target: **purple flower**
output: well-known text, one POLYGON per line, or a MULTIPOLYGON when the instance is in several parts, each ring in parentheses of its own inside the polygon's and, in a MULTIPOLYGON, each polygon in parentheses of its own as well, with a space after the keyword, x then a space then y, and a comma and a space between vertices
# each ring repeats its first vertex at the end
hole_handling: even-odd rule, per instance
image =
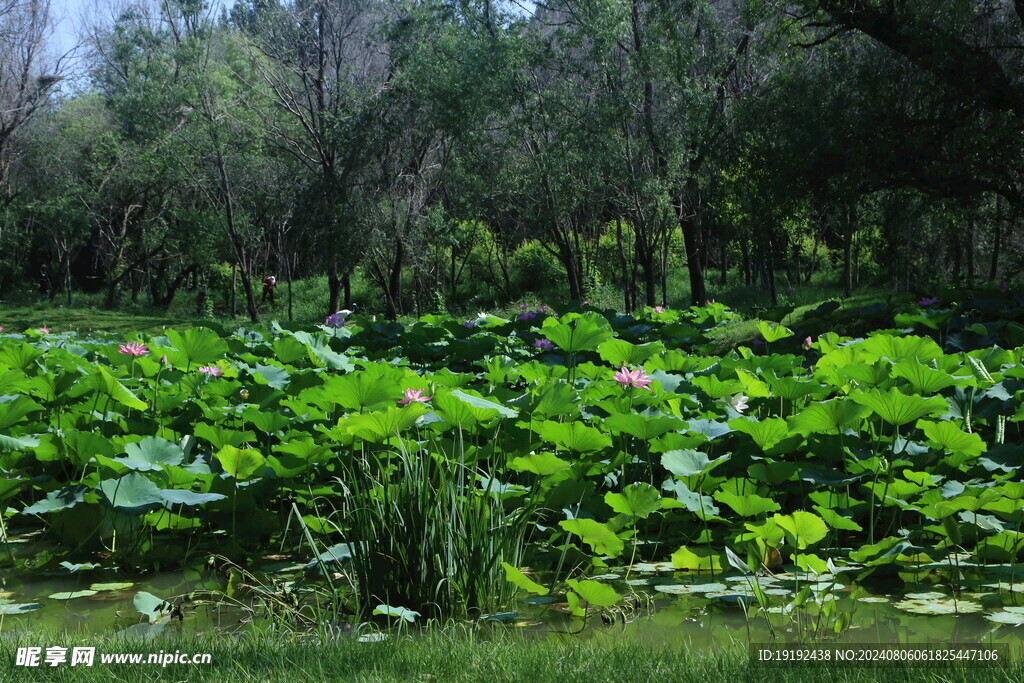
POLYGON ((475 322, 473 321, 463 321, 462 325, 467 328, 474 328, 475 326, 475 322))
POLYGON ((809 336, 807 337, 806 337, 802 344, 802 347, 805 351, 810 350, 811 346, 813 342, 811 337, 809 336))
POLYGON ((754 346, 761 346, 765 345, 765 341, 761 338, 756 338, 751 341, 751 345, 754 346))
POLYGON ((223 369, 218 366, 202 366, 198 368, 198 372, 209 375, 213 377, 219 377, 223 376, 223 369))
POLYGON ((326 317, 325 322, 325 326, 337 329, 342 328, 345 324, 347 317, 353 312, 347 309, 344 309, 326 317))
POLYGON ((527 311, 522 313, 517 316, 517 320, 524 321, 533 320, 536 316, 536 311, 527 311))
POLYGON ((132 343, 119 345, 119 353, 136 357, 148 354, 148 347, 138 342, 130 342, 132 343))
POLYGON ((791 287, 787 286, 784 291, 784 295, 788 296, 792 295, 793 291, 791 287))
POLYGON ((544 351, 549 351, 554 349, 554 344, 549 340, 545 338, 539 338, 534 341, 532 346, 536 348, 540 349, 544 351))
POLYGON ((622 366, 620 371, 615 373, 613 377, 618 383, 624 387, 633 387, 642 388, 652 392, 649 386, 652 381, 645 373, 643 369, 638 369, 633 371, 629 371, 626 366, 622 366))
POLYGON ((425 403, 431 400, 431 398, 423 396, 424 390, 420 389, 405 388, 405 397, 397 402, 400 404, 409 404, 413 402, 420 402, 425 403))
POLYGON ((919 301, 917 305, 921 307, 927 307, 939 303, 940 299, 937 297, 924 297, 919 301))
POLYGON ((521 303, 520 305, 519 303, 519 309, 522 310, 526 310, 527 306, 525 303, 521 303))

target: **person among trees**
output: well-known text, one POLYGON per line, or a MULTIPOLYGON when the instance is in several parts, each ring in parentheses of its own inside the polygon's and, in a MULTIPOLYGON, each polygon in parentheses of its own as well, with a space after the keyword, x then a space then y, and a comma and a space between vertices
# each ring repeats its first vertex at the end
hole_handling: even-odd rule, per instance
POLYGON ((275 304, 274 291, 277 285, 275 276, 266 276, 263 281, 263 295, 261 301, 262 304, 269 298, 271 304, 275 304))

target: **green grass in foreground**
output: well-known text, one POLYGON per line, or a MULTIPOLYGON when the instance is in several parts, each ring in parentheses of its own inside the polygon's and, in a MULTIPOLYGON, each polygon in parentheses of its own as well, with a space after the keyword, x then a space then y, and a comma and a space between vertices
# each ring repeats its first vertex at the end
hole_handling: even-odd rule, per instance
POLYGON ((270 682, 333 681, 671 681, 853 681, 1019 681, 1024 679, 1024 662, 1017 661, 1001 667, 871 668, 864 667, 770 668, 751 665, 741 646, 728 653, 694 652, 682 644, 677 648, 654 648, 635 643, 601 646, 580 642, 527 641, 515 634, 484 642, 467 637, 438 634, 379 643, 360 643, 348 637, 322 645, 272 640, 262 637, 194 637, 145 641, 111 637, 72 638, 32 634, 0 641, 0 679, 7 681, 266 681, 270 682), (95 646, 97 659, 93 666, 14 667, 17 646, 95 646), (160 652, 211 653, 211 665, 168 664, 166 668, 150 664, 100 664, 100 653, 156 653, 160 652))

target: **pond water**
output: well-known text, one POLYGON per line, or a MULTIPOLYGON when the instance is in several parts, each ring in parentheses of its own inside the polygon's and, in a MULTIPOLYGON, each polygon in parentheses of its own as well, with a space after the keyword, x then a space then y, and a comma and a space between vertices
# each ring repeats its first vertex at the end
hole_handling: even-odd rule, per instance
MULTIPOLYGON (((626 575, 622 569, 594 578, 611 586, 627 598, 607 611, 590 609, 586 618, 573 618, 567 605, 547 596, 520 600, 513 610, 484 619, 534 637, 583 640, 612 643, 626 638, 652 645, 683 645, 701 650, 726 649, 766 642, 807 642, 817 637, 840 643, 1008 643, 1014 652, 1024 652, 1024 567, 1012 565, 952 566, 949 562, 889 572, 886 578, 862 585, 852 583, 856 568, 819 575, 793 570, 755 578, 730 571, 714 575, 675 571, 666 563, 637 563, 626 575), (761 611, 756 604, 758 590, 770 609, 761 611)), ((243 603, 255 603, 255 593, 237 587, 228 572, 215 566, 134 576, 82 565, 64 565, 52 571, 27 573, 0 568, 0 631, 5 635, 28 632, 61 630, 73 633, 115 633, 151 637, 165 631, 184 633, 229 632, 252 627, 254 614, 229 601, 215 600, 210 591, 229 591, 243 603), (142 591, 181 604, 181 613, 153 628, 136 608, 135 596, 142 591)), ((271 557, 260 576, 267 584, 295 577, 298 565, 286 558, 271 557)), ((19 556, 31 554, 39 543, 32 539, 13 539, 19 556)))

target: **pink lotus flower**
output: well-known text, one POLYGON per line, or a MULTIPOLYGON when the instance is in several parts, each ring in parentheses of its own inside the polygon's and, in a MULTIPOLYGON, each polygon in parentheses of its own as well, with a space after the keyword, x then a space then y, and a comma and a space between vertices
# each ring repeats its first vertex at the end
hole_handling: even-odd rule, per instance
POLYGON ((807 337, 806 337, 802 344, 802 347, 805 351, 810 350, 811 346, 813 342, 811 337, 809 336, 807 337))
POLYGON ((527 305, 525 303, 522 303, 518 305, 520 310, 525 310, 527 309, 527 305))
POLYGON ((544 351, 549 351, 554 349, 554 344, 549 340, 545 338, 538 338, 533 342, 532 347, 540 349, 544 351))
POLYGON ((418 402, 425 403, 431 400, 431 398, 423 396, 424 390, 407 388, 405 391, 405 397, 397 402, 402 405, 418 402))
POLYGON ((50 332, 49 328, 45 327, 39 327, 37 331, 42 334, 49 334, 50 332))
POLYGON ((218 366, 202 366, 198 368, 198 372, 209 375, 213 377, 219 377, 223 376, 223 369, 218 366))
POLYGON ((653 309, 654 312, 659 314, 664 312, 664 307, 659 305, 660 306, 655 306, 653 309))
POLYGON ((119 345, 119 353, 136 357, 148 354, 148 347, 138 342, 130 342, 132 343, 119 345))
POLYGON ((642 388, 652 392, 649 386, 652 381, 645 373, 643 369, 638 369, 633 371, 629 371, 626 366, 622 366, 620 371, 614 374, 613 378, 624 387, 633 387, 642 388))
POLYGON ((0 326, 0 332, 3 332, 4 329, 3 326, 0 326))
POLYGON ((166 366, 170 363, 169 362, 166 354, 165 354, 161 357, 160 362, 160 364, 166 366))
POLYGON ((939 303, 940 299, 937 297, 923 297, 917 304, 918 306, 923 307, 927 307, 939 303))

